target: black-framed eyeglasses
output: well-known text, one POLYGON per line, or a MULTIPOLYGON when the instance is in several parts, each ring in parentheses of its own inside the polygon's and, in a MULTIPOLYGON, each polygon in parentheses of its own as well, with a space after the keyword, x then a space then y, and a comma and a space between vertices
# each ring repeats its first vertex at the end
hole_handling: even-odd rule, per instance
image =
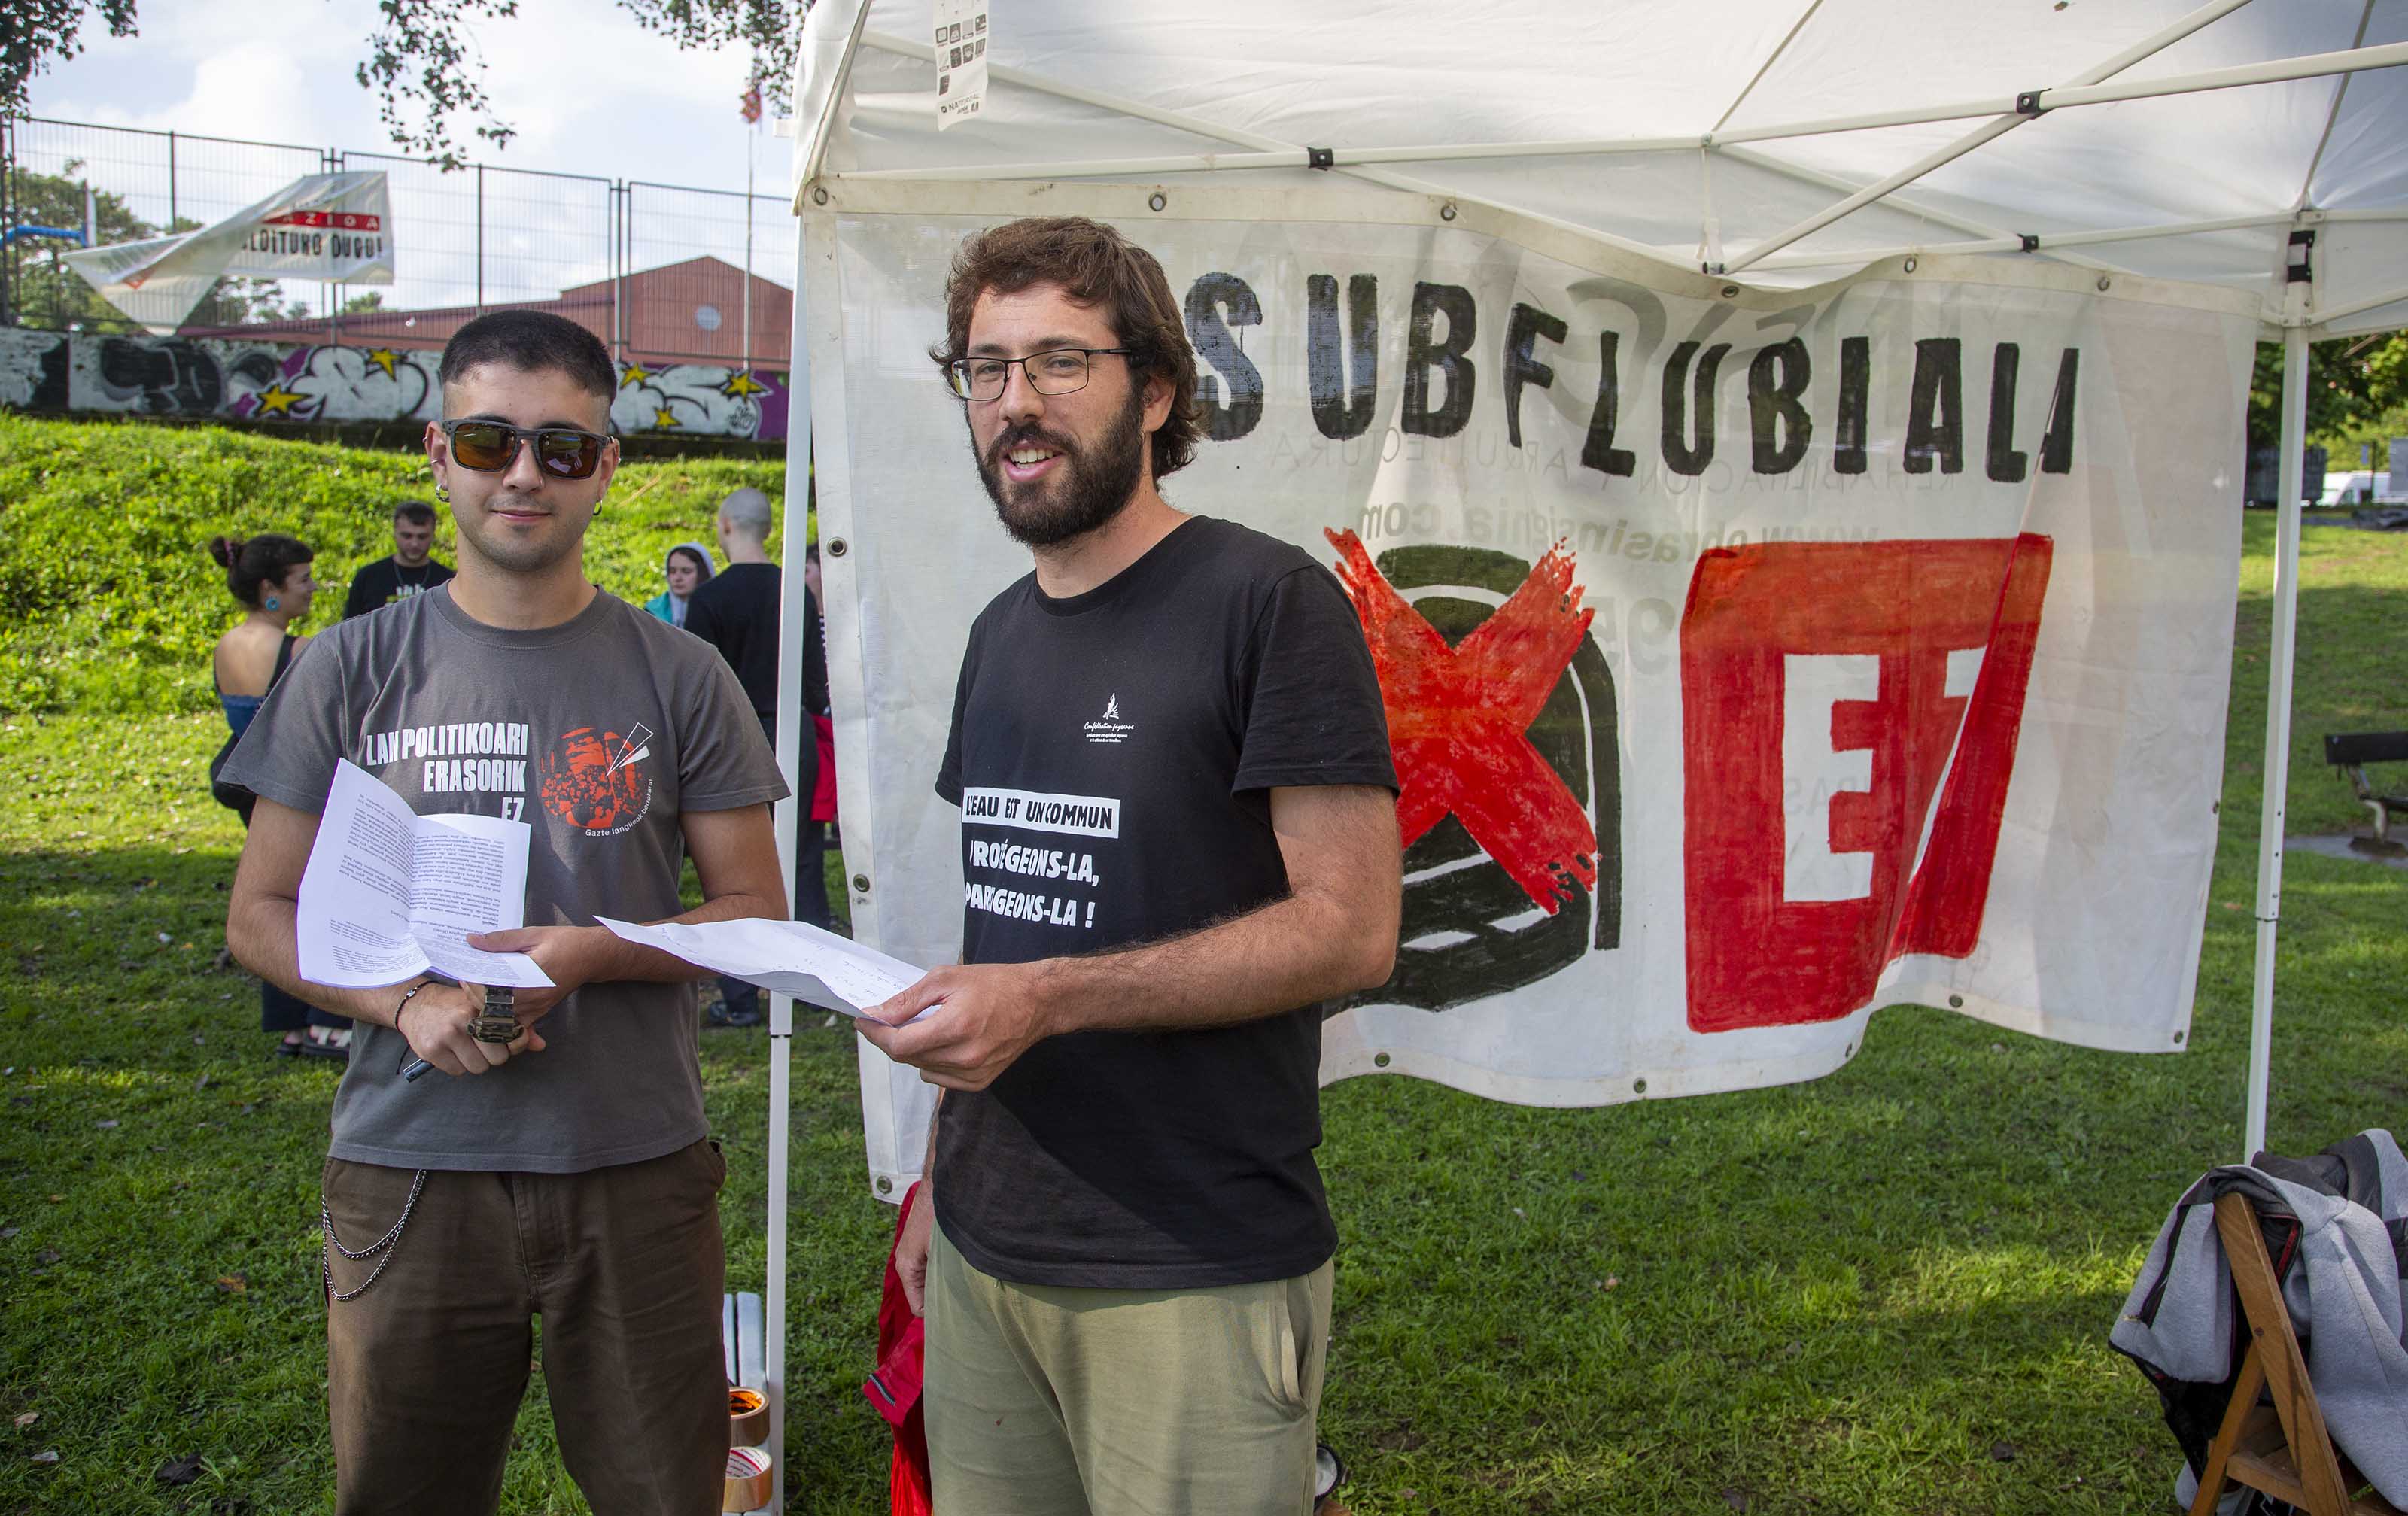
POLYGON ((1055 396, 1075 393, 1089 383, 1092 357, 1103 355, 1131 355, 1135 350, 1064 348, 1045 350, 1018 358, 977 356, 954 360, 944 365, 949 386, 957 396, 967 400, 990 401, 999 398, 1007 385, 1010 367, 1020 365, 1032 390, 1041 395, 1055 396))
POLYGON ((594 476, 609 438, 581 430, 564 427, 519 428, 503 422, 474 419, 446 420, 438 424, 449 441, 452 459, 466 468, 481 472, 502 472, 513 464, 523 440, 530 447, 538 468, 546 475, 564 479, 584 479, 594 476))

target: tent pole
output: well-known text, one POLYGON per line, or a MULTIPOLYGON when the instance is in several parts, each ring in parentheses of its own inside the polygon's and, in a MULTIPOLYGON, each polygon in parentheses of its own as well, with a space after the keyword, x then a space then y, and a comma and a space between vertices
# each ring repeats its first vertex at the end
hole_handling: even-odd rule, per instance
MULTIPOLYGON (((2038 117, 2018 114, 1992 121, 1760 244, 1718 272, 1732 274, 1854 212, 2038 117)), ((2171 25, 2075 77, 2071 86, 2094 85, 2170 47, 2243 5, 2249 0, 2214 0, 2209 4, 2186 15, 2171 25)))
MULTIPOLYGON (((778 765, 790 792, 796 791, 804 733, 802 650, 809 605, 803 569, 810 531, 810 415, 806 304, 801 276, 805 236, 798 221, 796 279, 792 311, 787 403, 786 472, 782 528, 777 747, 778 765)), ((774 1472, 769 1511, 782 1511, 785 1477, 783 1454, 787 1231, 790 1156, 791 1057, 796 1002, 788 995, 771 995, 770 1015, 767 1267, 765 1285, 765 1389, 769 1400, 770 1452, 774 1472)), ((791 916, 800 881, 790 875, 796 863, 796 836, 810 795, 796 792, 774 808, 776 847, 781 870, 787 872, 787 905, 791 916)))
POLYGON ((2317 310, 2316 317, 2319 326, 2329 332, 2332 322, 2382 307, 2408 300, 2408 287, 2402 287, 2342 305, 2317 310))
POLYGON ((2273 992, 2291 723, 2291 703, 2300 531, 2308 343, 2304 326, 2285 328, 2282 430, 2277 485, 2278 538, 2272 628, 2256 913, 2257 932, 2243 1164, 2264 1150, 2268 1112, 2273 992))
MULTIPOLYGON (((1302 147, 1262 135, 1222 125, 1192 115, 1044 78, 1002 64, 990 64, 990 80, 1172 127, 1202 136, 1264 151, 1303 153, 1302 147)), ((1660 250, 1595 227, 1584 227, 1540 213, 1513 207, 1428 181, 1378 168, 1340 164, 1332 172, 1403 193, 1432 195, 1468 206, 1477 205, 1503 210, 1584 236, 1591 240, 1660 261, 1660 250)), ((860 39, 863 45, 893 55, 934 63, 934 47, 868 31, 860 39)), ((2240 4, 2246 0, 2216 0, 2220 4, 2240 4)))
MULTIPOLYGON (((853 66, 865 37, 870 5, 869 0, 860 0, 836 67, 835 76, 818 121, 812 123, 810 152, 794 185, 794 204, 798 211, 802 191, 819 176, 825 156, 830 128, 839 114, 853 66)), ((800 288, 797 284, 796 354, 801 356, 800 288)), ((929 58, 935 59, 932 45, 929 58)))
POLYGON ((786 1272, 789 1151, 790 1068, 794 1004, 791 996, 771 996, 767 1184, 767 1275, 765 1281, 765 1391, 770 1417, 767 1449, 773 1472, 770 1498, 766 1509, 774 1515, 782 1510, 785 1472, 783 1461, 784 1379, 786 1350, 786 1272))
MULTIPOLYGON (((1745 147, 1722 145, 1714 150, 1725 158, 1800 182, 1847 194, 1855 193, 1862 184, 1837 176, 1786 162, 1773 155, 1745 147)), ((2004 239, 2014 235, 2001 227, 1978 222, 1895 193, 1886 198, 1885 208, 1985 239, 2004 239)), ((2097 258, 2051 250, 2041 253, 2052 261, 2128 276, 2132 270, 2097 258)))
MULTIPOLYGON (((2297 222, 2294 212, 2277 211, 2218 220, 2116 227, 2073 232, 2033 234, 2029 251, 2038 252, 2064 248, 2155 239, 2266 226, 2291 226, 2297 222)), ((1770 256, 1755 265, 1766 269, 1804 268, 1860 265, 1910 254, 1923 256, 2025 250, 2025 239, 2018 234, 1957 242, 1934 242, 1848 250, 1838 254, 1797 253, 1770 256)))

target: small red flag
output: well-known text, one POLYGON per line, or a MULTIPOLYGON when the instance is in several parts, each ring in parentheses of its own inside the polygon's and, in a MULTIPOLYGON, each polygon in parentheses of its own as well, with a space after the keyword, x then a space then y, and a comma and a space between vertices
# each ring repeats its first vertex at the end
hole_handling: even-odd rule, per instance
POLYGON ((747 124, 759 122, 762 116, 762 104, 760 89, 757 80, 748 85, 746 91, 739 96, 740 113, 743 120, 747 124))

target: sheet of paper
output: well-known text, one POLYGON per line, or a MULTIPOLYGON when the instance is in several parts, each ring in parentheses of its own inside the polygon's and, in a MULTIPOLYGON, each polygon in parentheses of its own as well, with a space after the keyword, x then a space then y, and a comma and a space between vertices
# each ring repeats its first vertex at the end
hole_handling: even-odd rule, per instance
POLYGON ((924 975, 922 969, 808 923, 751 918, 708 923, 643 925, 596 916, 597 922, 627 941, 656 948, 691 964, 852 1017, 908 988, 924 975))
POLYGON ((345 988, 391 985, 432 968, 448 976, 483 984, 530 988, 553 982, 526 954, 484 952, 466 944, 466 934, 519 926, 523 921, 529 830, 525 822, 466 815, 418 817, 401 797, 349 761, 339 761, 299 891, 296 931, 300 973, 311 982, 345 988))

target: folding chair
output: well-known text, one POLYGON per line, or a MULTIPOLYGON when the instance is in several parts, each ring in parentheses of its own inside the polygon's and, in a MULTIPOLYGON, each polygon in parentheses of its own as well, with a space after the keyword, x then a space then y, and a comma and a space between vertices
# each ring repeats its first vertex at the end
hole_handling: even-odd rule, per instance
POLYGON ((2238 1482, 2317 1516, 2403 1516, 2397 1508, 2371 1490, 2354 1466, 2339 1455, 2330 1439, 2252 1205, 2244 1195, 2228 1193, 2214 1201, 2215 1219, 2250 1338, 2227 1413, 2210 1448, 2190 1516, 2212 1516, 2229 1485, 2238 1482), (2258 1405, 2261 1389, 2271 1386, 2272 1409, 2258 1405))

